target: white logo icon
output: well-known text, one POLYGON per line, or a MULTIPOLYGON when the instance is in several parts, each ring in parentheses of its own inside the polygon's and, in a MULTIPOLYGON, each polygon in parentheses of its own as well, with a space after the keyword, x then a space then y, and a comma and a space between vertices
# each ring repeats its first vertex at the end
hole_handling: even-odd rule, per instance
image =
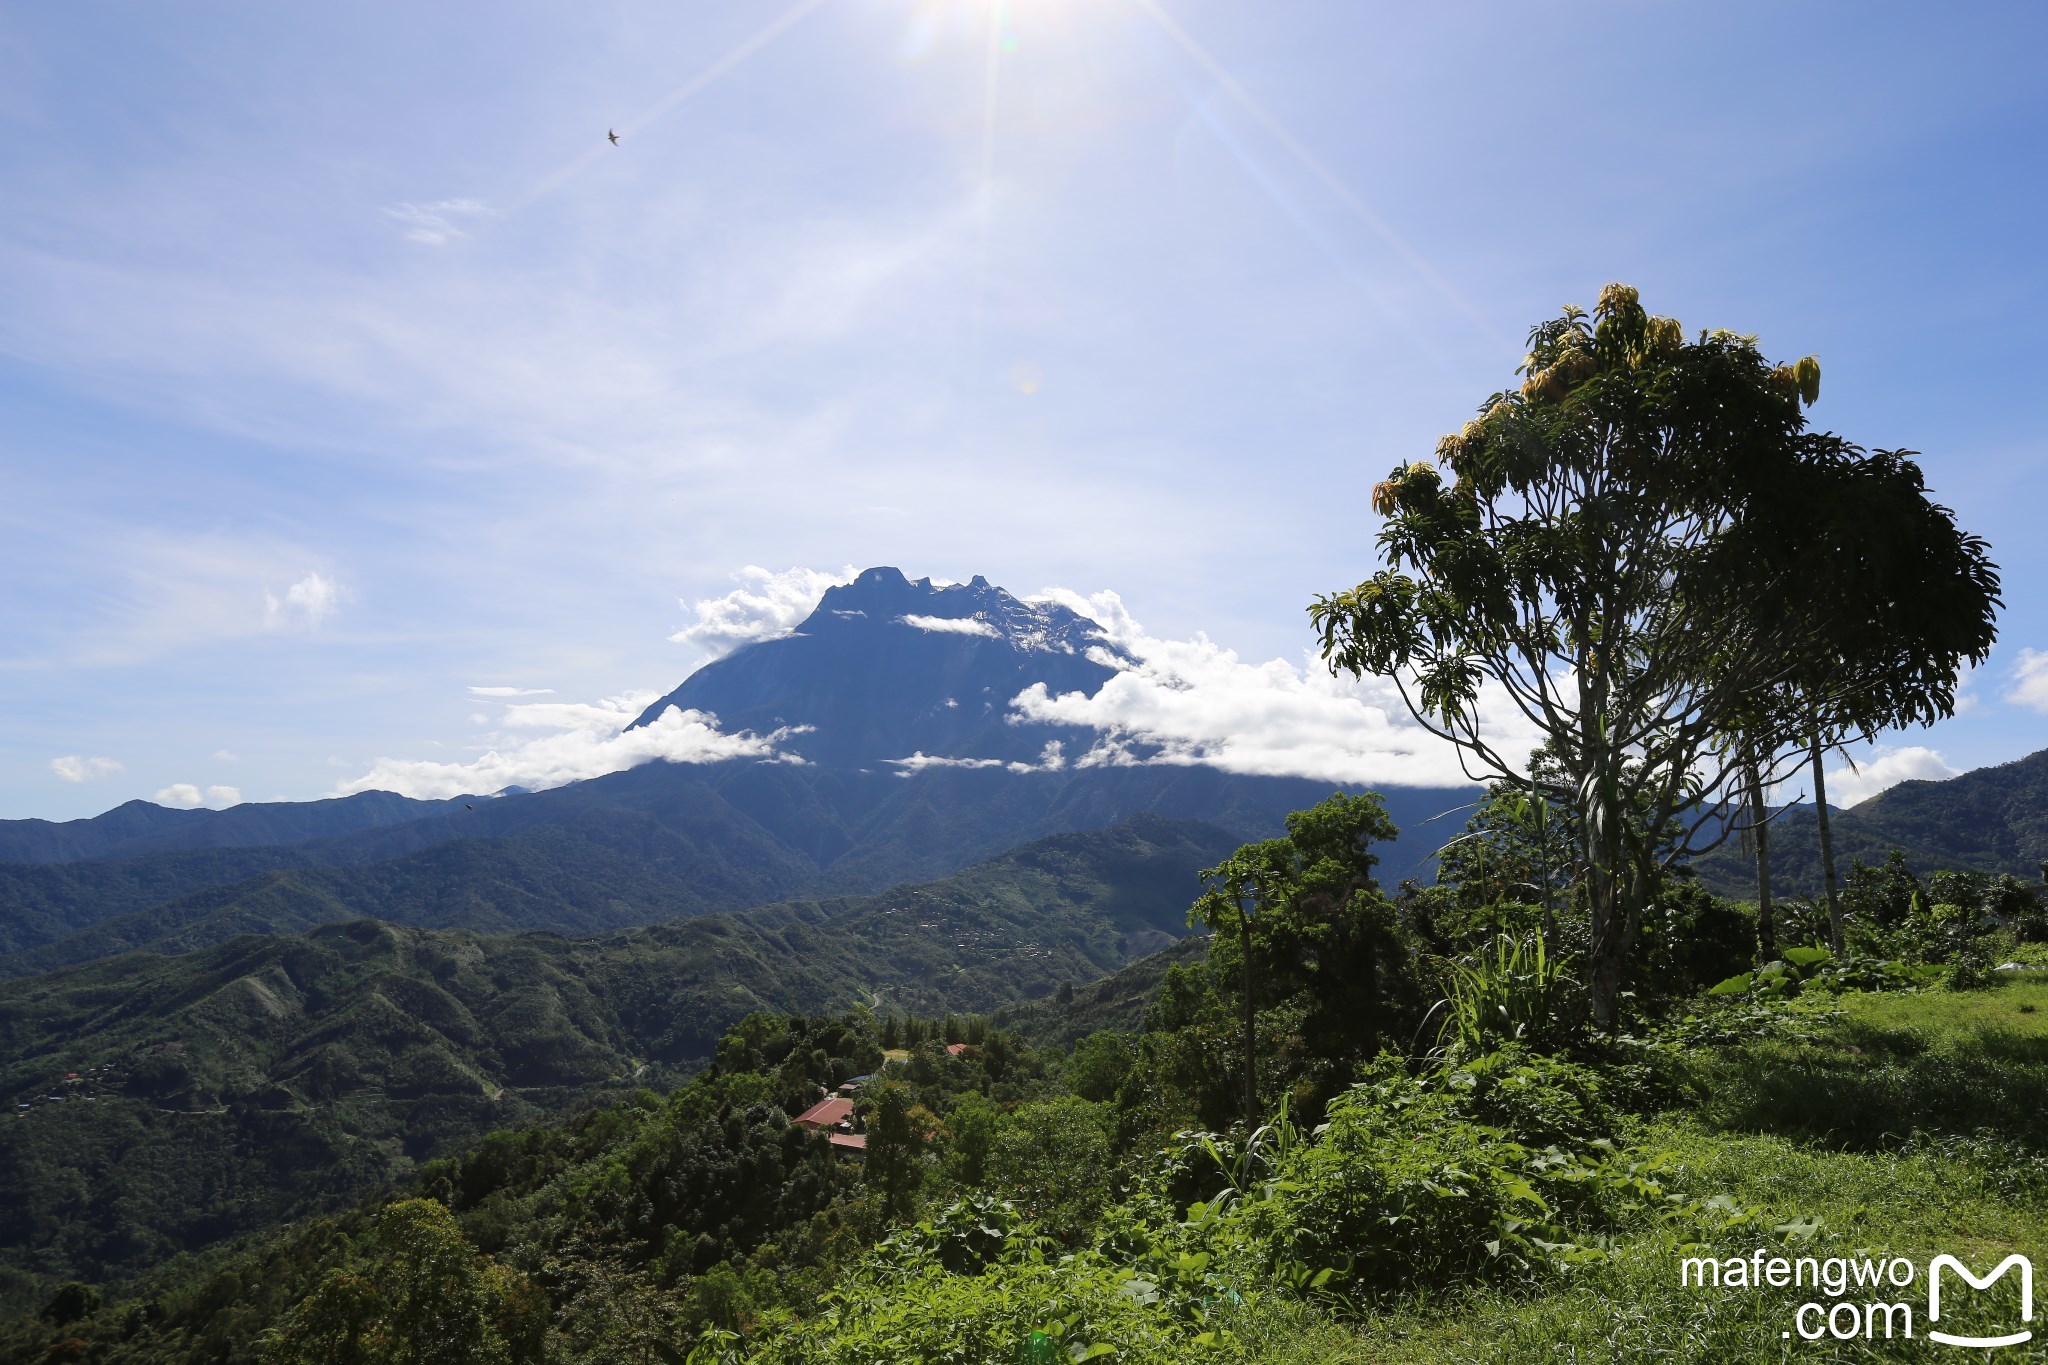
MULTIPOLYGON (((1944 1267, 1951 1269, 1973 1288, 1979 1290, 1987 1289, 2008 1271, 2017 1267, 2020 1274, 2021 1296, 2021 1321, 2031 1323, 2033 1302, 2033 1274, 2030 1259, 2015 1252, 1981 1279, 1955 1257, 1945 1254, 1936 1256, 1929 1266, 1929 1301, 1928 1316, 1930 1324, 1939 1320, 1941 1313, 1941 1273, 1944 1267)), ((2025 1343, 2034 1336, 2030 1328, 2000 1337, 1970 1337, 1949 1334, 1929 1328, 1928 1338, 1946 1344, 1967 1347, 1992 1348, 2025 1343)))

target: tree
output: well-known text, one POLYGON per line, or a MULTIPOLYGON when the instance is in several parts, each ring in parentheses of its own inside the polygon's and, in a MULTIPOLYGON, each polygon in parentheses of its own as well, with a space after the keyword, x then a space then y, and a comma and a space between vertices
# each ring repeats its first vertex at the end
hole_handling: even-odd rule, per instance
POLYGON ((1301 997, 1304 1043, 1326 1057, 1354 1060, 1377 1052, 1395 948, 1392 914, 1371 875, 1378 860, 1370 845, 1391 841, 1399 834, 1376 795, 1337 793, 1314 806, 1287 816, 1287 836, 1242 846, 1223 863, 1201 874, 1207 890, 1190 911, 1190 919, 1220 933, 1211 955, 1220 957, 1221 933, 1234 928, 1240 980, 1242 1116, 1249 1129, 1262 1118, 1257 1072, 1257 1011, 1263 998, 1301 997))
POLYGON ((919 1176, 919 1162, 926 1136, 914 1120, 912 1096, 906 1086, 891 1081, 880 1087, 866 1125, 866 1147, 863 1169, 864 1180, 880 1195, 886 1217, 905 1218, 913 1211, 919 1176))
POLYGON ((91 1316, 99 1310, 102 1300, 99 1291, 93 1286, 77 1281, 62 1284, 40 1310, 39 1317, 61 1328, 91 1316))
POLYGON ((466 1241, 448 1208, 432 1199, 409 1199, 388 1206, 378 1218, 374 1260, 362 1270, 333 1269, 266 1340, 267 1359, 279 1362, 358 1362, 362 1365, 491 1365, 540 1358, 545 1335, 548 1305, 522 1278, 482 1256, 466 1241))
POLYGON ((987 1161, 988 1179, 993 1189, 1046 1231, 1071 1242, 1080 1237, 1107 1196, 1114 1162, 1102 1109, 1070 1094, 1021 1105, 1002 1119, 987 1161))
MULTIPOLYGON (((1802 601, 1819 604, 1820 647, 1764 699, 1782 717, 1775 730, 1788 732, 1810 767, 1831 940, 1837 953, 1843 950, 1843 928, 1823 762, 1828 751, 1890 729, 1930 723, 1954 714, 1956 673, 1963 660, 1981 664, 1995 640, 2000 580, 1982 539, 1957 530, 1950 510, 1930 500, 1911 450, 1864 450, 1832 435, 1808 436, 1808 458, 1797 473, 1802 482, 1754 512, 1746 529, 1750 540, 1791 546, 1798 563, 1792 577, 1802 601)), ((1773 600, 1758 604, 1766 610, 1798 610, 1798 603, 1773 600)))
POLYGON ((1131 1069, 1132 1055, 1130 1043, 1125 1034, 1104 1030, 1090 1035, 1076 1044, 1062 1072, 1068 1088, 1085 1100, 1099 1102, 1112 1099, 1131 1069))
MULTIPOLYGON (((1500 778, 1571 806, 1579 839, 1578 868, 1588 920, 1587 990, 1597 1024, 1615 1028, 1622 967, 1663 870, 1728 832, 1727 804, 1745 752, 1783 775, 1778 757, 1813 728, 1798 708, 1776 704, 1836 668, 1855 689, 1813 696, 1827 716, 1865 719, 1920 687, 1951 685, 1968 640, 1901 658, 1879 632, 1845 625, 1863 616, 1913 619, 1928 594, 1897 607, 1875 600, 1877 575, 1814 572, 1805 539, 1784 530, 1816 514, 1848 564, 1875 562, 1882 532, 1826 510, 1861 491, 1871 460, 1838 438, 1808 434, 1802 407, 1818 398, 1818 360, 1772 366, 1751 338, 1717 330, 1688 341, 1676 319, 1648 315, 1633 288, 1609 284, 1591 318, 1574 306, 1532 330, 1520 390, 1492 394, 1462 431, 1438 442, 1438 460, 1399 465, 1372 493, 1388 568, 1354 589, 1318 598, 1310 608, 1326 660, 1342 670, 1391 678, 1417 722, 1455 745, 1473 779, 1500 778), (1510 711, 1535 724, 1558 770, 1549 780, 1502 752, 1500 721, 1510 711)), ((1920 500, 1923 521, 1962 544, 1946 511, 1920 500)), ((1895 498, 1906 480, 1871 480, 1895 498)))

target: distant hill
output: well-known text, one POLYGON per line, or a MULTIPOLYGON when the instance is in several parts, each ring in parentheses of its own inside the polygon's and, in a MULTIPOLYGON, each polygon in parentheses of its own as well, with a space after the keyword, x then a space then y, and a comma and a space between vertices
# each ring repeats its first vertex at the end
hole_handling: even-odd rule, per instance
POLYGON ((0 821, 0 863, 42 864, 127 858, 171 850, 242 848, 295 844, 420 820, 461 805, 460 801, 420 801, 386 792, 367 792, 344 798, 302 802, 246 803, 224 810, 180 810, 135 799, 90 819, 57 822, 35 819, 0 821))
POLYGON ((0 1266, 97 1281, 139 1269, 175 1252, 343 1202, 488 1129, 536 1119, 616 1089, 682 1075, 704 1063, 721 1032, 750 1011, 840 1010, 858 1004, 927 1014, 992 1010, 1121 968, 1139 949, 1184 933, 1199 869, 1221 861, 1237 840, 1216 827, 1143 816, 1105 830, 1044 837, 952 877, 864 897, 793 902, 685 919, 596 939, 428 930, 362 919, 294 934, 247 935, 180 956, 132 953, 0 986, 0 1118, 0 1266))
MULTIPOLYGON (((1212 823, 1242 841, 1278 832, 1286 814, 1328 796, 1331 785, 1298 779, 1237 776, 1199 767, 1135 767, 1028 773, 944 767, 905 777, 778 764, 739 763, 698 767, 654 764, 548 792, 476 802, 473 810, 291 847, 183 851, 102 863, 0 867, 0 975, 20 975, 134 949, 190 950, 245 932, 299 931, 313 924, 365 916, 412 924, 504 933, 533 928, 584 935, 791 898, 866 894, 902 882, 942 877, 1021 843, 1058 832, 1098 829, 1139 812, 1212 823)), ((1462 799, 1460 793, 1392 789, 1386 799, 1397 825, 1418 824, 1462 799)), ((1396 844, 1383 864, 1389 881, 1404 875, 1404 849, 1396 844)))
MULTIPOLYGON (((1831 826, 1839 874, 1845 877, 1853 859, 1880 864, 1897 847, 1920 876, 1943 869, 2010 873, 2031 881, 2039 879, 2048 856, 2048 749, 2013 762, 1974 770, 1946 780, 1903 782, 1853 807, 1835 811, 1831 826)), ((1820 893, 1822 880, 1817 827, 1811 805, 1782 811, 1772 829, 1771 848, 1774 886, 1781 894, 1820 893)), ((1704 882, 1720 894, 1749 898, 1755 895, 1754 868, 1731 843, 1694 864, 1704 882)))
POLYGON ((1005 1006, 995 1013, 994 1022, 1037 1046, 1066 1049, 1097 1031, 1141 1032, 1145 1014, 1168 971, 1175 966, 1205 962, 1211 935, 1197 932, 1093 981, 1072 986, 1065 982, 1057 992, 1027 1002, 1005 1006))

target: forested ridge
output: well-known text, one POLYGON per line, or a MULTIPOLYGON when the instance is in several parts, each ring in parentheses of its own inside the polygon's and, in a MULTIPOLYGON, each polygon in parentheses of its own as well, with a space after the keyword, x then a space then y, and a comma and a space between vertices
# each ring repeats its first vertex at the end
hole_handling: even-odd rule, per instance
MULTIPOLYGON (((1993 958, 2048 964, 2048 903, 1996 925, 1979 908, 1928 899, 1997 893, 1991 878, 1947 874, 1922 883, 1896 863, 1857 879, 1850 955, 1801 948, 1772 972, 1752 973, 1754 912, 1681 880, 1663 893, 1630 984, 1640 1031, 1620 1040, 1585 1031, 1562 963, 1516 965, 1543 913, 1469 859, 1439 885, 1384 895, 1372 874, 1370 804, 1335 798, 1298 819, 1288 839, 1249 847, 1278 878, 1249 936, 1195 938, 1169 956, 993 1017, 856 1006, 833 1014, 752 1013, 723 1034, 705 1071, 671 1088, 635 1087, 570 1119, 503 1128, 415 1170, 361 1204, 182 1257, 114 1290, 40 1281, 36 1310, 7 1329, 8 1359, 134 1361, 407 1359, 769 1361, 1026 1358, 1036 1348, 1130 1360, 1383 1358, 1390 1330, 1421 1360, 1477 1331, 1505 1359, 1534 1315, 1546 1331, 1586 1332, 1587 1294, 1659 1296, 1680 1323, 1663 1261, 1678 1243, 1739 1248, 1789 1238, 1803 1253, 1871 1242, 1908 1251, 1958 1219, 1998 1237, 2024 1236, 2048 1208, 2044 986, 1987 972, 1993 958), (795 1122, 836 1091, 852 1101, 811 1128, 795 1122), (1134 1029, 1084 1028, 1143 998, 1134 1029), (1792 1188, 1763 1167, 1807 1171, 1792 1188), (1944 1187, 1938 1216, 1918 1205, 1944 1187)), ((1757 1347, 1755 1315, 1719 1301, 1691 1306, 1690 1328, 1735 1357, 1757 1347)), ((366 924, 327 932, 367 936, 418 932, 366 924)), ((1471 826, 1501 819, 1506 791, 1471 826)), ((1785 933, 1824 936, 1824 918, 1785 933)))
POLYGON ((1140 817, 1107 830, 1042 839, 954 877, 867 897, 760 907, 748 913, 690 918, 599 939, 423 930, 364 919, 298 934, 249 935, 184 955, 133 954, 0 985, 0 1095, 13 1113, 0 1122, 0 1195, 14 1211, 0 1242, 11 1275, 119 1277, 180 1250, 347 1200, 494 1126, 533 1121, 630 1085, 680 1078, 707 1062, 722 1031, 750 1011, 842 1008, 859 1002, 899 1009, 987 1010, 1095 977, 1181 932, 1198 873, 1232 842, 1210 826, 1140 817))

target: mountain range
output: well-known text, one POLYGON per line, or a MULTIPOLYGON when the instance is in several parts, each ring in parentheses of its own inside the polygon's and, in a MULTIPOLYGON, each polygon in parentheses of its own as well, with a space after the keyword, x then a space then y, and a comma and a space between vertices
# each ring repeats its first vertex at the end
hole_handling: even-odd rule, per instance
MULTIPOLYGON (((1877 866, 1896 848, 1922 877, 1938 869, 2008 873, 2033 882, 2048 876, 2048 749, 2008 763, 1976 769, 1948 779, 1906 781, 1846 809, 1831 808, 1831 832, 1839 875, 1845 878, 1854 860, 1877 866)), ((1785 894, 1819 894, 1822 876, 1817 824, 1811 804, 1779 810, 1771 831, 1771 860, 1774 888, 1785 894)), ((1730 842, 1693 864, 1703 883, 1721 895, 1755 897, 1755 866, 1730 842)))
MULTIPOLYGON (((750 1011, 994 1012, 1019 1035, 1062 1046, 1097 1028, 1134 1026, 1167 968, 1203 951, 1185 922, 1202 870, 1331 792, 1329 783, 1156 761, 1080 762, 1103 737, 1090 729, 1013 724, 1011 701, 1026 688, 1091 695, 1132 663, 1092 620, 1055 603, 1023 601, 981 579, 945 586, 874 568, 826 596, 791 633, 746 645, 698 670, 634 722, 654 725, 672 707, 775 741, 771 756, 705 763, 657 762, 549 789, 421 801, 387 792, 191 812, 132 802, 87 821, 0 821, 0 978, 0 1194, 0 1299, 66 1278, 117 1279, 179 1253, 353 1199, 494 1127, 545 1118, 626 1088, 675 1080, 705 1064, 721 1031, 750 1011)), ((2048 752, 1941 783, 1906 783, 1837 816, 1841 864, 1900 848, 1920 872, 1953 866, 2031 875, 2048 855, 2048 752)), ((1387 788, 1383 799, 1405 839, 1380 851, 1383 884, 1422 875, 1476 790, 1387 788)), ((1782 891, 1818 888, 1811 811, 1782 812, 1773 847, 1782 891)), ((1753 894, 1751 870, 1727 847, 1698 864, 1707 885, 1729 896, 1753 894)))
POLYGON ((1046 836, 944 880, 896 887, 879 895, 771 904, 735 914, 706 914, 595 938, 422 929, 371 920, 324 924, 302 933, 249 934, 183 954, 132 953, 0 985, 0 1131, 0 1268, 42 1279, 121 1277, 179 1251, 346 1202, 491 1129, 544 1118, 624 1088, 674 1081, 706 1063, 721 1032, 747 1014, 871 1008, 924 1015, 990 1011, 1098 978, 1185 934, 1200 870, 1225 858, 1238 840, 1215 826, 1142 815, 1103 830, 1046 836))
MULTIPOLYGON (((1094 622, 1056 603, 1025 602, 982 579, 941 586, 880 567, 832 590, 792 633, 747 645, 699 669, 635 723, 649 724, 671 706, 714 716, 724 731, 780 735, 775 756, 704 763, 657 762, 548 790, 422 801, 389 794, 175 812, 135 801, 88 821, 0 823, 0 973, 17 975, 131 950, 184 951, 249 931, 292 930, 362 915, 429 927, 593 933, 792 898, 866 894, 903 881, 937 878, 1045 834, 1099 828, 1137 812, 1208 821, 1246 840, 1276 833, 1286 813, 1329 795, 1331 784, 1177 764, 1073 764, 1099 736, 1092 731, 1011 723, 1010 700, 1027 687, 1092 694, 1127 663, 1094 622)), ((1411 829, 1473 797, 1467 790, 1391 789, 1385 795, 1397 825, 1411 829)), ((1418 863, 1434 830, 1423 829, 1411 849, 1390 850, 1389 872, 1418 863)))

